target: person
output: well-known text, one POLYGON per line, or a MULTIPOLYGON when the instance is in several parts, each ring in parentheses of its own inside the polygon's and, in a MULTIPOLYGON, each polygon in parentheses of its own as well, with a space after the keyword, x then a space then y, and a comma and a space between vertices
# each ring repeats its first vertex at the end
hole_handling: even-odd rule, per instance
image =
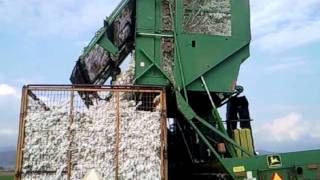
POLYGON ((227 131, 230 137, 234 136, 233 135, 233 130, 237 129, 238 123, 239 121, 240 123, 240 128, 245 129, 251 129, 251 121, 249 109, 249 103, 246 97, 244 96, 239 97, 235 96, 235 97, 230 98, 227 104, 226 120, 227 122, 227 131))

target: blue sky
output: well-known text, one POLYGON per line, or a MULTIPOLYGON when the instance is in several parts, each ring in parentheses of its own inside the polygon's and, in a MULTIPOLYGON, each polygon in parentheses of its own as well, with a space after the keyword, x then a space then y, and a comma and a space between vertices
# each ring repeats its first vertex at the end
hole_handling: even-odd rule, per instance
MULTIPOLYGON (((241 68, 239 83, 245 87, 245 92, 250 101, 252 116, 255 120, 254 125, 255 142, 258 149, 262 149, 279 152, 320 148, 320 118, 318 114, 320 110, 320 86, 319 82, 320 72, 320 10, 320 0, 271 0, 267 1, 261 0, 251 1, 252 15, 252 29, 253 39, 251 47, 251 56, 241 68)), ((76 60, 85 44, 89 42, 97 29, 102 26, 103 20, 117 4, 120 0, 93 0, 89 1, 83 0, 0 0, 0 111, 0 145, 15 146, 18 126, 19 101, 22 84, 35 83, 69 83, 68 79, 76 60)))

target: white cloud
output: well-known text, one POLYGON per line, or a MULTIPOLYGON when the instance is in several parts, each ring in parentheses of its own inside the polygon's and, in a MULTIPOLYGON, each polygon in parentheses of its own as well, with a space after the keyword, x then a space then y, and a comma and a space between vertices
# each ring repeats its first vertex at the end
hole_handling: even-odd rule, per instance
POLYGON ((303 150, 305 146, 306 147, 312 148, 314 144, 320 143, 320 126, 319 121, 307 120, 303 117, 301 113, 292 112, 287 115, 283 117, 277 118, 271 121, 266 121, 255 124, 254 132, 255 136, 256 143, 259 148, 267 148, 273 147, 275 151, 279 150, 281 151, 291 149, 287 147, 290 147, 295 149, 299 149, 303 150))
POLYGON ((16 144, 17 140, 18 132, 17 130, 8 128, 9 129, 0 129, 0 149, 1 151, 1 147, 12 147, 10 146, 14 147, 16 144))
POLYGON ((266 122, 258 127, 257 126, 256 133, 257 133, 259 138, 261 138, 265 141, 274 142, 284 142, 297 141, 307 133, 305 127, 301 126, 301 115, 297 113, 291 113, 284 117, 278 118, 270 122, 266 122))
POLYGON ((308 131, 313 133, 310 133, 310 136, 313 138, 320 139, 320 124, 318 123, 313 124, 310 128, 310 131, 308 131))
POLYGON ((11 84, 1 83, 0 81, 0 148, 6 146, 14 146, 16 142, 18 131, 19 116, 20 98, 20 91, 18 92, 15 87, 10 83, 11 84))
MULTIPOLYGON (((0 8, 0 26, 5 27, 15 27, 24 34, 40 36, 48 36, 77 37, 81 37, 86 33, 92 33, 98 29, 103 23, 103 19, 112 12, 120 0, 93 0, 89 1, 83 0, 52 0, 48 1, 38 0, 2 0, 0 8)), ((320 13, 318 9, 320 2, 319 0, 272 0, 268 1, 260 0, 251 0, 252 8, 252 29, 255 45, 263 50, 270 52, 279 52, 313 43, 320 41, 320 34, 316 32, 320 29, 320 13)))
POLYGON ((272 51, 279 52, 299 47, 320 41, 320 36, 319 32, 320 26, 320 20, 313 22, 305 22, 304 24, 296 25, 298 26, 293 25, 289 25, 286 27, 282 29, 277 29, 277 31, 269 34, 267 34, 259 39, 258 40, 259 46, 263 49, 268 51, 272 51))
POLYGON ((289 57, 291 58, 287 58, 277 59, 277 62, 270 65, 265 68, 266 71, 273 71, 271 72, 277 71, 294 70, 298 69, 300 66, 300 68, 305 65, 307 64, 307 62, 304 57, 289 57))
POLYGON ((16 90, 11 86, 7 84, 0 84, 0 96, 18 96, 18 94, 16 90))
POLYGON ((117 4, 118 4, 119 0, 93 0, 89 1, 83 0, 52 0, 48 1, 38 0, 2 0, 2 3, 0 7, 0 24, 3 28, 5 23, 11 27, 16 27, 24 33, 38 36, 41 35, 45 36, 49 35, 50 36, 55 35, 65 37, 76 37, 85 33, 95 31, 103 25, 103 21, 107 15, 109 15, 117 4))
POLYGON ((290 49, 299 47, 320 41, 320 35, 317 33, 320 28, 320 14, 319 12, 320 0, 306 0, 302 1, 298 0, 272 0, 268 1, 258 0, 256 1, 251 1, 252 5, 252 23, 253 37, 255 44, 260 48, 269 52, 281 52, 290 49))
POLYGON ((13 129, 0 129, 0 135, 1 137, 5 136, 16 137, 18 133, 18 131, 13 129))

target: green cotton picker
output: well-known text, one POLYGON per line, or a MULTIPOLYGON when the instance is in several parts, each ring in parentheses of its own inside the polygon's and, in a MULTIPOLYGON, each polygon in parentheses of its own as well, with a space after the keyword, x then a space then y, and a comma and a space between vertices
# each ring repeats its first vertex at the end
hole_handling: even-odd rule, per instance
MULTIPOLYGON (((22 109, 40 111, 45 115, 31 116, 22 111, 21 116, 20 127, 25 126, 24 119, 28 119, 26 124, 31 130, 26 133, 32 133, 32 121, 42 124, 42 118, 54 121, 58 115, 69 121, 63 125, 59 122, 62 130, 68 130, 67 137, 61 140, 66 146, 52 146, 64 150, 65 154, 48 152, 62 156, 53 160, 69 163, 62 166, 54 165, 62 169, 46 170, 47 176, 58 172, 63 175, 62 179, 72 179, 83 178, 85 171, 100 173, 104 179, 150 179, 176 180, 183 179, 286 180, 320 180, 320 150, 262 155, 256 153, 249 109, 249 103, 246 97, 242 95, 244 88, 237 81, 241 65, 249 58, 251 37, 249 0, 122 0, 110 16, 105 19, 103 27, 97 31, 94 37, 78 59, 70 78, 72 86, 29 86, 25 88, 22 109), (82 149, 88 157, 95 153, 109 160, 106 165, 100 159, 88 158, 108 170, 102 171, 97 167, 92 170, 83 168, 87 159, 77 155, 82 153, 80 140, 86 141, 87 147, 82 149), (48 98, 43 98, 44 93, 38 93, 49 89, 54 95, 58 91, 68 96, 60 100, 65 102, 65 108, 58 103, 47 104, 48 98), (227 107, 226 120, 223 121, 218 109, 225 105, 227 107), (106 147, 89 150, 93 141, 98 145, 104 143, 108 140, 106 147), (27 96, 32 99, 34 109, 28 108, 27 96), (77 111, 78 106, 83 101, 84 110, 77 111), (94 135, 82 133, 91 128, 94 135), (115 130, 110 128, 113 122, 118 122, 115 130), (140 159, 137 154, 145 156, 146 151, 150 156, 140 159), (115 156, 106 156, 107 152, 116 152, 115 156), (128 126, 121 124, 122 120, 128 120, 128 126), (132 62, 128 64, 129 56, 132 56, 132 62), (73 158, 78 158, 76 162, 70 162, 73 158), (109 135, 100 133, 108 130, 109 135), (103 112, 110 113, 105 118, 103 112), (128 138, 128 143, 120 144, 128 138), (101 126, 98 132, 93 131, 101 126), (121 158, 124 154, 129 158, 121 158), (74 101, 78 96, 80 101, 74 101), (116 144, 109 147, 111 142, 116 144), (97 120, 96 116, 103 117, 97 120), (151 137, 157 140, 150 141, 151 137), (122 83, 118 83, 120 77, 122 83)), ((34 147, 32 143, 37 142, 26 135, 21 127, 19 137, 17 167, 16 172, 18 179, 24 179, 33 168, 43 170, 41 166, 35 165, 25 156, 39 158, 30 153, 23 153, 34 147), (23 144, 23 138, 27 138, 26 145, 23 144), (30 164, 24 166, 23 160, 30 164)), ((56 137, 46 139, 55 141, 56 137)))
POLYGON ((72 84, 83 84, 102 85, 109 79, 114 79, 121 72, 120 65, 129 54, 133 54, 134 73, 133 84, 139 86, 162 87, 166 88, 167 116, 170 120, 170 129, 168 133, 168 179, 261 179, 265 180, 278 179, 320 179, 320 151, 310 151, 260 156, 255 153, 247 101, 245 97, 238 97, 244 90, 237 82, 240 66, 250 55, 249 49, 251 38, 249 0, 123 0, 110 16, 105 21, 104 26, 97 33, 89 45, 85 48, 74 69, 71 78, 72 84), (227 120, 223 122, 218 112, 218 108, 227 103, 227 120), (241 129, 237 129, 237 122, 240 122, 241 129))

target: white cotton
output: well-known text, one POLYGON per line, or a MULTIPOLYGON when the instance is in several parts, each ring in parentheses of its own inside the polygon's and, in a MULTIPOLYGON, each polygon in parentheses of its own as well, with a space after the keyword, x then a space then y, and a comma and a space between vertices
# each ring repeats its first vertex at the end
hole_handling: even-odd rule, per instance
MULTIPOLYGON (((25 137, 22 172, 22 180, 36 179, 43 180, 62 180, 67 179, 68 152, 71 151, 71 180, 83 179, 89 170, 94 169, 100 174, 103 179, 114 179, 116 171, 116 102, 114 96, 108 101, 96 101, 94 105, 87 108, 79 109, 75 108, 71 117, 69 108, 64 107, 70 105, 69 101, 58 104, 46 111, 43 108, 34 106, 28 109, 25 127, 25 137), (49 171, 52 173, 32 173, 35 172, 45 172, 49 171), (70 124, 72 116, 74 123, 70 124), (70 135, 69 128, 72 130, 70 135)), ((143 111, 136 109, 141 105, 140 101, 127 100, 123 98, 129 94, 121 94, 121 99, 119 109, 120 114, 119 135, 120 139, 119 146, 119 179, 161 179, 161 160, 160 156, 161 144, 161 114, 158 109, 154 112, 148 111, 143 111)))

